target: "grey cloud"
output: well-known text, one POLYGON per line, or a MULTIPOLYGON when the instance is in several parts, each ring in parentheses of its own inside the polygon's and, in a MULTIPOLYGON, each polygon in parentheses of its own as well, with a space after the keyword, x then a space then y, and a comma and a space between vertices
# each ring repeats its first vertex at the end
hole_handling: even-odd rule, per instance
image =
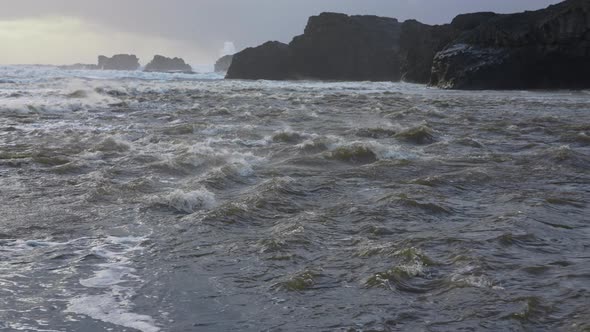
POLYGON ((542 8, 560 1, 552 0, 296 0, 138 0, 104 0, 96 1, 62 0, 43 1, 35 0, 3 0, 3 9, 0 13, 0 19, 42 16, 69 16, 78 17, 90 22, 108 26, 115 30, 157 36, 196 44, 201 49, 206 50, 208 57, 215 58, 226 40, 234 41, 238 49, 258 44, 267 40, 278 40, 288 42, 293 36, 302 32, 308 17, 323 11, 342 12, 352 14, 373 14, 398 18, 402 20, 414 18, 426 23, 436 24, 448 22, 459 13, 479 11, 512 12, 542 8))

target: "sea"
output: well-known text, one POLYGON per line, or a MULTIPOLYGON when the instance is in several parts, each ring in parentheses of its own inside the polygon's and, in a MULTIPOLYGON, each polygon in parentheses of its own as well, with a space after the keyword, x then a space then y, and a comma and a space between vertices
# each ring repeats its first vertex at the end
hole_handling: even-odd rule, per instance
POLYGON ((216 73, 170 74, 116 71, 65 71, 54 66, 0 66, 0 331, 498 331, 590 331, 590 91, 446 91, 422 85, 382 82, 254 81, 226 80, 216 73))

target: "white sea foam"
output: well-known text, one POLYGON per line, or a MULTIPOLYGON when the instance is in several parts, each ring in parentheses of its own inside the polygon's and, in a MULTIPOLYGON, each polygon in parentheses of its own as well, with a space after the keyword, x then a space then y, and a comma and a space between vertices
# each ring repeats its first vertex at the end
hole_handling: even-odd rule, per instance
POLYGON ((77 78, 101 80, 136 79, 148 80, 171 81, 182 79, 187 80, 222 79, 223 75, 212 72, 210 66, 203 66, 195 65, 197 71, 204 71, 193 74, 177 73, 162 73, 154 72, 132 71, 94 70, 63 70, 53 66, 0 66, 0 72, 2 72, 9 82, 22 83, 35 83, 47 81, 53 81, 60 78, 77 78))
POLYGON ((494 282, 487 277, 483 275, 477 275, 473 273, 478 269, 474 266, 469 265, 459 269, 454 273, 450 277, 452 282, 463 285, 472 287, 481 288, 489 288, 502 291, 503 287, 495 285, 494 282))
POLYGON ((91 250, 94 255, 104 258, 108 262, 97 265, 98 269, 92 277, 79 280, 80 284, 89 288, 103 289, 105 293, 98 295, 83 295, 71 298, 65 311, 87 316, 102 321, 146 332, 155 332, 160 330, 152 317, 132 312, 132 304, 130 300, 136 293, 135 289, 131 286, 120 286, 120 284, 132 282, 139 283, 143 281, 135 274, 136 270, 131 266, 130 255, 134 252, 143 250, 141 243, 146 239, 142 237, 115 237, 111 236, 96 244, 91 250))
POLYGON ((152 204, 164 205, 175 209, 181 212, 189 213, 193 213, 199 210, 205 210, 213 208, 217 203, 214 194, 202 187, 201 189, 187 192, 179 189, 163 196, 151 197, 152 204))
POLYGON ((156 325, 155 320, 151 317, 147 315, 143 315, 130 312, 119 303, 109 294, 103 295, 92 295, 77 297, 71 300, 66 310, 68 312, 85 315, 94 319, 99 320, 121 326, 136 329, 145 332, 156 332, 161 330, 156 325))
MULTIPOLYGON (((136 273, 131 260, 132 256, 144 250, 141 244, 145 241, 145 237, 111 237, 91 238, 85 237, 62 242, 45 239, 41 240, 5 239, 0 240, 0 269, 3 277, 0 281, 0 286, 12 288, 20 284, 11 278, 30 278, 16 270, 10 263, 16 257, 25 256, 29 258, 60 250, 64 250, 80 258, 90 254, 101 257, 103 263, 88 266, 96 269, 91 276, 79 280, 80 285, 95 290, 90 294, 73 294, 68 290, 64 290, 68 296, 73 296, 69 300, 65 312, 88 316, 88 317, 110 323, 147 332, 155 332, 160 330, 152 317, 133 312, 133 305, 132 300, 136 293, 136 289, 143 281, 136 273)), ((48 324, 42 320, 37 320, 35 326, 22 322, 9 322, 4 326, 0 321, 0 329, 5 328, 28 331, 54 331, 42 328, 48 324)), ((17 291, 10 291, 11 296, 23 296, 17 291)))

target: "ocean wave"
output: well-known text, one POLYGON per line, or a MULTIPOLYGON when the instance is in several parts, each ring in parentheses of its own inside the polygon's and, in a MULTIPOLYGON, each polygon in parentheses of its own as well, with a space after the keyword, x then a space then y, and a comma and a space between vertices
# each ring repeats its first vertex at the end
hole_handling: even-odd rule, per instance
POLYGON ((217 202, 213 193, 203 188, 199 189, 200 190, 184 191, 179 189, 167 194, 154 197, 151 198, 151 204, 157 206, 163 206, 174 209, 179 212, 191 214, 197 211, 210 209, 216 206, 217 202))

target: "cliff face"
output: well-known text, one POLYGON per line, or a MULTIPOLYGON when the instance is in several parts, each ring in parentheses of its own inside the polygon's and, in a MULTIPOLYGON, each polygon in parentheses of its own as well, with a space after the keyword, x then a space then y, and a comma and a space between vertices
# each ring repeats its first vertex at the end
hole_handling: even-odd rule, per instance
POLYGON ((433 26, 421 23, 415 20, 409 20, 404 22, 401 27, 400 48, 400 68, 403 81, 409 82, 426 84, 430 82, 432 65, 435 55, 463 33, 473 29, 486 22, 492 18, 498 16, 498 14, 487 12, 480 13, 464 14, 456 17, 451 24, 433 26))
POLYGON ((231 65, 233 59, 233 55, 225 55, 217 60, 214 67, 214 71, 219 73, 222 72, 227 72, 229 68, 231 65))
POLYGON ((462 35, 437 55, 434 60, 431 84, 444 88, 465 89, 521 89, 586 88, 590 86, 590 0, 569 0, 542 10, 495 17, 471 31, 462 35))
POLYGON ((256 79, 309 79, 363 81, 397 81, 401 79, 408 82, 427 83, 443 88, 468 89, 590 88, 590 0, 568 0, 542 10, 506 15, 501 15, 488 12, 459 15, 448 25, 431 26, 412 20, 400 24, 396 19, 373 16, 350 16, 342 14, 324 13, 310 18, 303 35, 295 37, 289 45, 276 42, 245 50, 236 54, 226 78, 256 79))
POLYGON ((155 55, 151 62, 146 65, 143 71, 150 72, 185 72, 189 73, 192 72, 192 67, 186 63, 183 59, 175 57, 176 58, 170 58, 159 55, 155 55))
POLYGON ((372 16, 353 16, 331 13, 323 13, 318 16, 311 17, 303 35, 294 38, 289 45, 273 43, 247 49, 235 55, 226 78, 257 79, 308 79, 366 81, 395 81, 400 79, 398 52, 399 48, 400 23, 395 19, 372 16))
POLYGON ((400 59, 400 68, 402 75, 401 79, 407 82, 427 84, 430 81, 431 71, 433 60, 436 53, 441 50, 459 34, 459 30, 455 29, 449 25, 435 26, 426 25, 414 20, 410 20, 403 23, 401 33, 400 46, 401 50, 400 59))
POLYGON ((290 79, 290 51, 288 45, 275 41, 269 42, 254 48, 248 48, 234 55, 231 65, 227 73, 226 78, 231 79, 256 79, 279 80, 290 79))
POLYGON ((401 25, 396 19, 373 16, 350 16, 342 14, 328 13, 323 13, 318 16, 311 17, 303 35, 294 38, 289 45, 291 52, 291 71, 296 78, 322 79, 326 80, 381 81, 395 81, 400 79, 398 52, 401 25))
POLYGON ((139 60, 136 55, 122 54, 117 54, 110 58, 102 55, 98 56, 98 68, 105 70, 136 70, 140 67, 139 60))
POLYGON ((265 45, 255 48, 251 48, 237 54, 226 78, 259 79, 309 79, 359 81, 404 81, 427 84, 430 80, 432 64, 435 54, 466 30, 474 27, 497 14, 489 13, 478 13, 458 16, 452 24, 431 26, 412 20, 400 24, 396 19, 373 16, 352 16, 334 13, 323 13, 309 19, 303 35, 295 37, 289 45, 273 46, 265 45), (270 53, 274 53, 278 58, 271 60, 270 53))

